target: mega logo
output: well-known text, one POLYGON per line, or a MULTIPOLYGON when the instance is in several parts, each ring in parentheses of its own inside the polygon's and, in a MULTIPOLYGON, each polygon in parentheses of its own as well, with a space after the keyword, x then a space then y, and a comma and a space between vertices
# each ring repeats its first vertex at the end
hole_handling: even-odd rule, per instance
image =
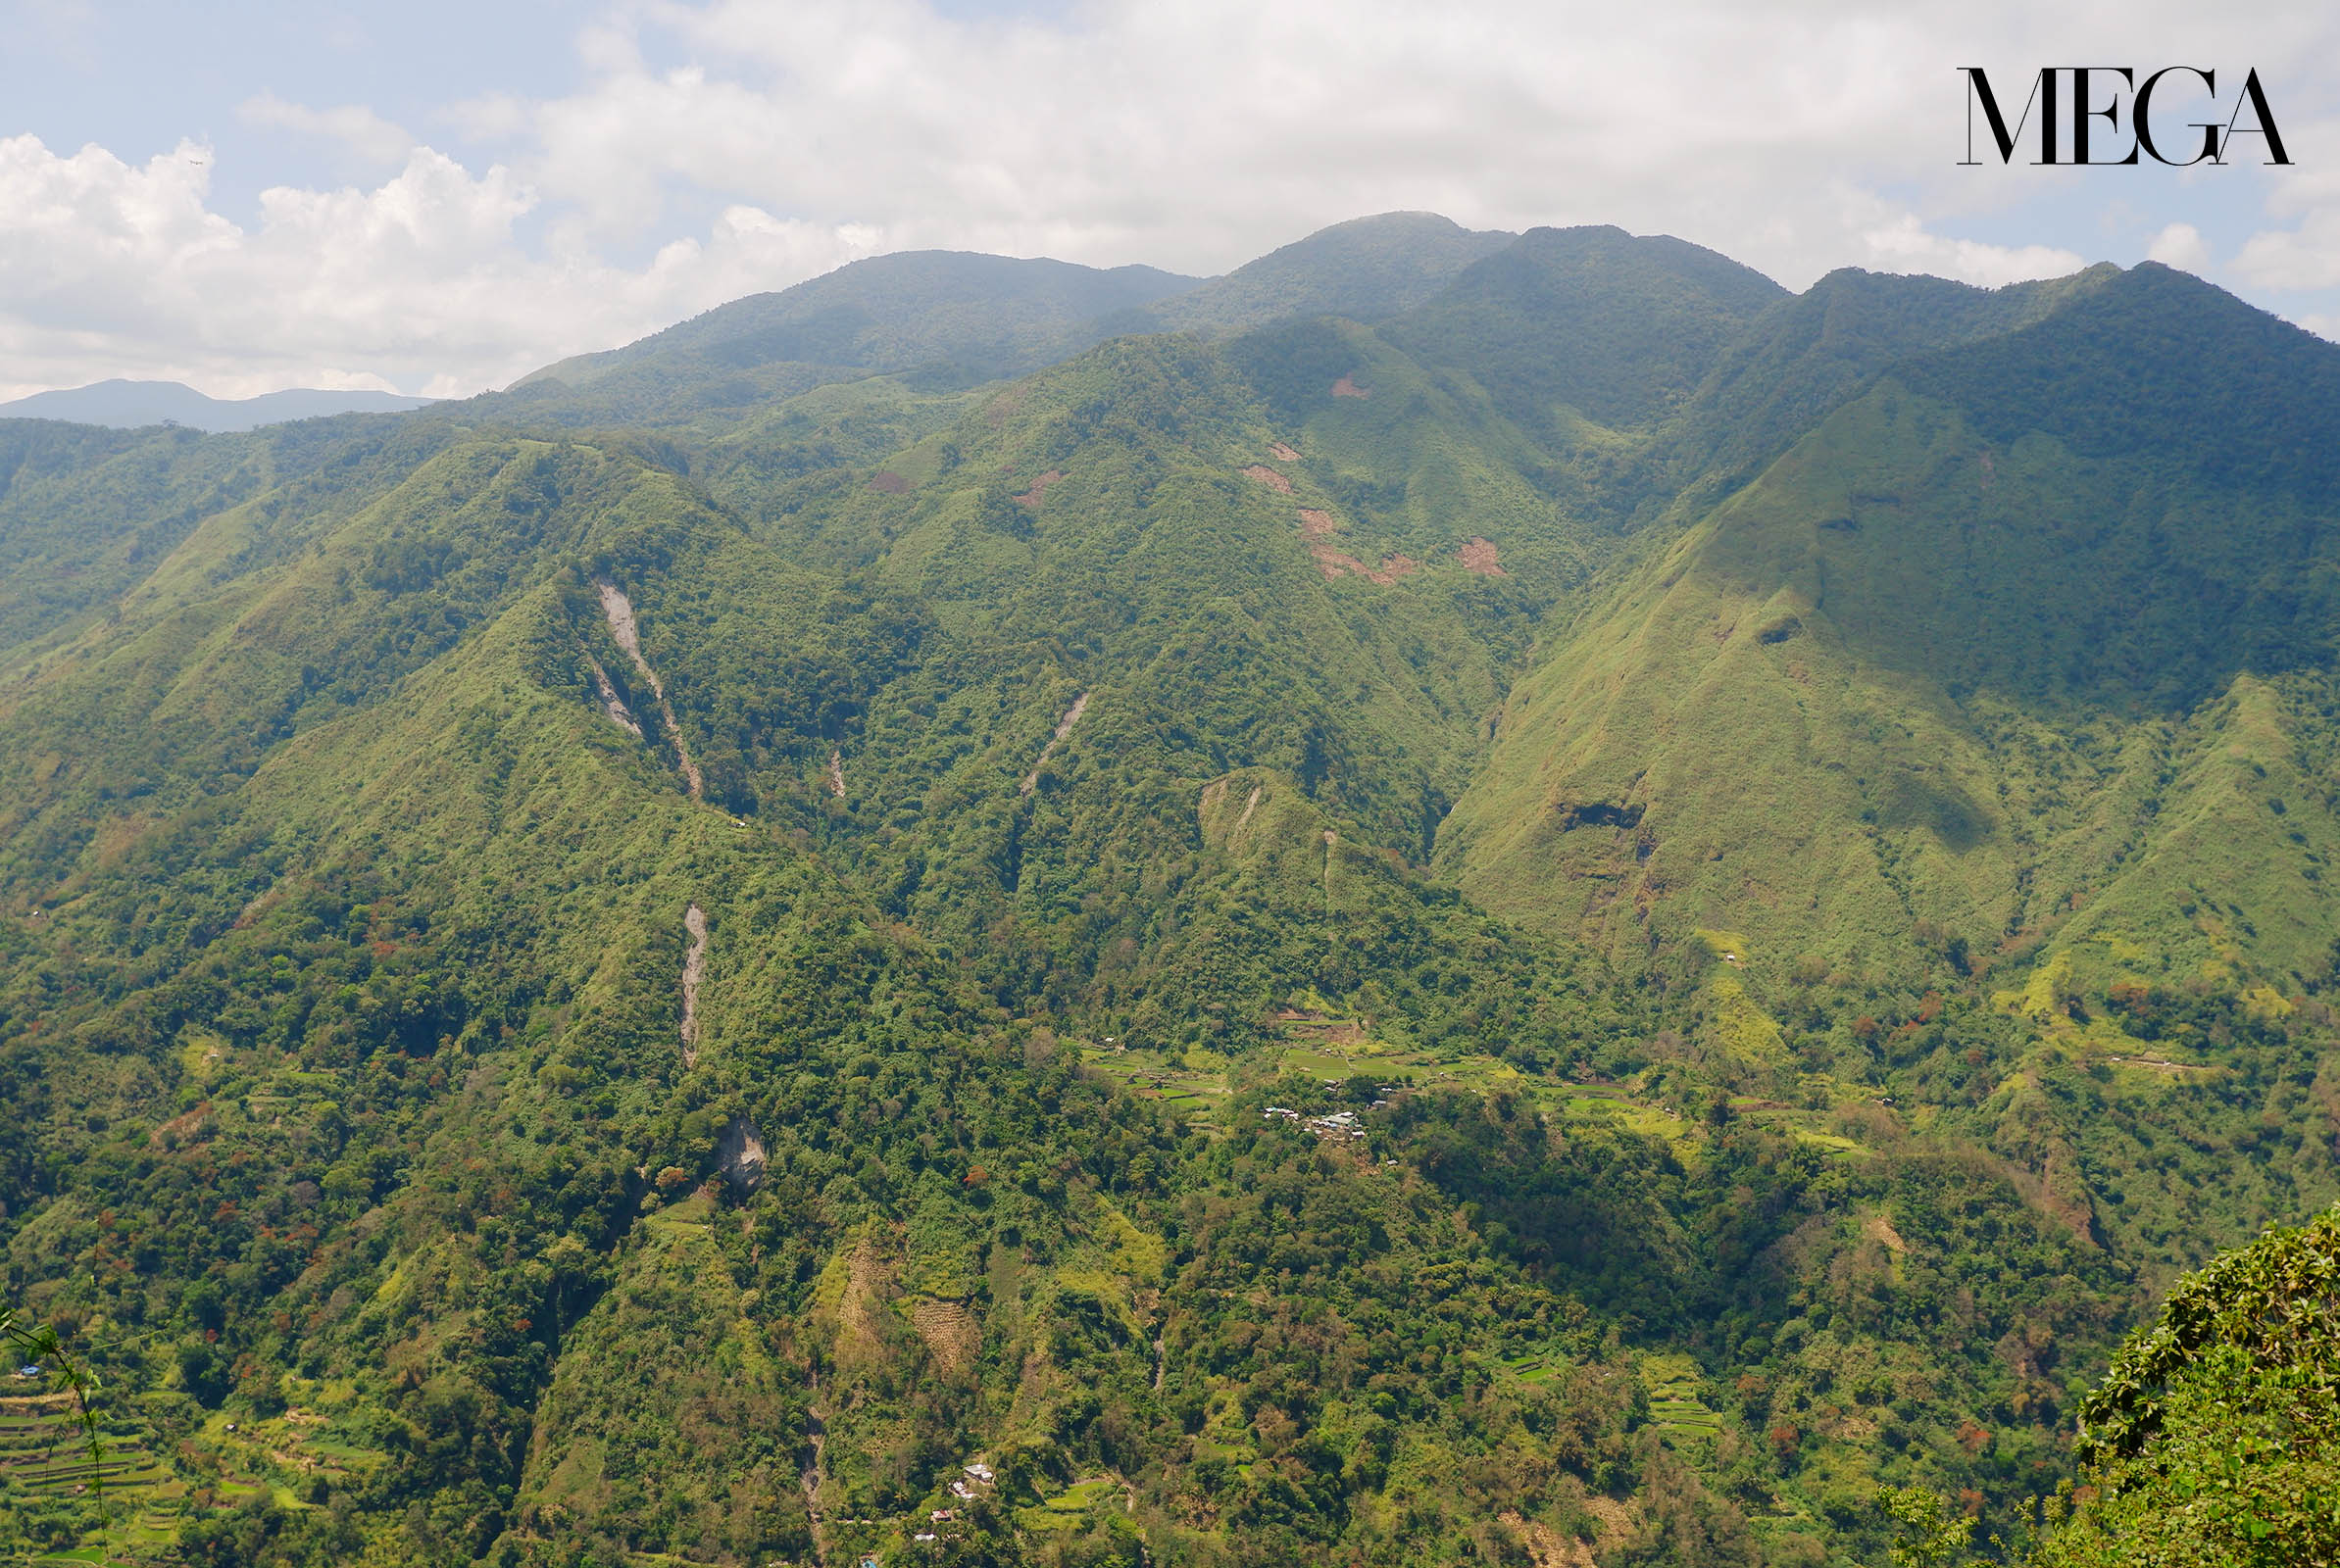
POLYGON ((2221 108, 2216 72, 2188 67, 2166 67, 2138 80, 2133 68, 2045 68, 2039 71, 2012 127, 1982 67, 1960 68, 1967 80, 1967 154, 1960 167, 1982 164, 1975 156, 1976 110, 2004 165, 2015 162, 2016 147, 2036 110, 2038 153, 2033 165, 2134 166, 2146 158, 2168 166, 2224 165, 2239 138, 2256 138, 2266 165, 2290 165, 2274 117, 2255 69, 2248 70, 2229 111, 2221 108), (2128 126, 2121 126, 2125 101, 2128 126))

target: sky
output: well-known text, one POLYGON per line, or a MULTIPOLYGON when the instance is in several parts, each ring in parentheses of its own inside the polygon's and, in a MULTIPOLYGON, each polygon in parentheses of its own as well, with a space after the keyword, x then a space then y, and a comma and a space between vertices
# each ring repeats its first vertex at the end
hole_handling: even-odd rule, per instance
MULTIPOLYGON (((1381 211, 1428 209, 1479 229, 1604 221, 1710 245, 1800 290, 1835 267, 1934 273, 1991 287, 2103 261, 2176 265, 2326 337, 2340 337, 2340 7, 2116 3, 1800 4, 1303 0, 589 0, 214 1, 0 0, 0 399, 116 376, 181 380, 223 398, 310 385, 460 397, 871 254, 932 246, 1214 274, 1335 221, 1381 211), (1967 66, 1981 66, 2016 103, 2042 65, 2215 69, 2222 119, 2256 68, 2292 164, 2271 169, 2251 141, 2223 168, 2001 166, 1967 167, 1967 66)), ((2180 77, 2171 122, 2210 117, 2180 77)))

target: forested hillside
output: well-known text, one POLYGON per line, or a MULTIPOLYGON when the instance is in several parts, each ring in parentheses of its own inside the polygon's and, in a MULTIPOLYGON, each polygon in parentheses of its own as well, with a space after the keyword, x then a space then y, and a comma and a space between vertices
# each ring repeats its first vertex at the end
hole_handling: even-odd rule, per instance
POLYGON ((1630 1568, 1885 1563, 1893 1485, 2010 1538, 2074 1470, 2079 1403, 2185 1269, 2340 1199, 2334 912, 2334 349, 2159 267, 1987 293, 1929 279, 1836 273, 1800 296, 1697 246, 1596 228, 1490 235, 1398 214, 1340 227, 1217 280, 939 254, 870 261, 466 403, 213 436, 0 420, 0 1224, 8 1303, 98 1373, 105 1457, 75 1452, 71 1409, 30 1375, 0 1400, 0 1527, 13 1549, 209 1563, 1495 1563, 1630 1568))

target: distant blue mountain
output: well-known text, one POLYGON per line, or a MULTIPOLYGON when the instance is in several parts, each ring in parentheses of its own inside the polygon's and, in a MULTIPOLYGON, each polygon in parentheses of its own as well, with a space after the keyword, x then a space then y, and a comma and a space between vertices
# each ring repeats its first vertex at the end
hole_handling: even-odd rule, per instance
POLYGON ((125 428, 172 423, 212 432, 245 431, 268 424, 352 412, 380 413, 405 412, 436 400, 363 390, 289 389, 241 400, 217 400, 177 382, 113 379, 75 389, 47 391, 0 405, 0 418, 39 418, 125 428))

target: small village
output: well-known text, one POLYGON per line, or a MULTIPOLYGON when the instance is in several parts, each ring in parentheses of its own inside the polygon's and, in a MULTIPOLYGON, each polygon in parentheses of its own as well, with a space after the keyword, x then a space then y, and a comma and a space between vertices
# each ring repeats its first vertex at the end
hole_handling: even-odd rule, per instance
MULTIPOLYGON (((1263 1112, 1263 1120, 1281 1119, 1299 1124, 1320 1140, 1356 1143, 1366 1140, 1367 1132, 1356 1110, 1343 1110, 1309 1116, 1291 1107, 1270 1105, 1263 1112)), ((1385 1098, 1374 1101, 1375 1107, 1385 1106, 1389 1102, 1385 1098)))

